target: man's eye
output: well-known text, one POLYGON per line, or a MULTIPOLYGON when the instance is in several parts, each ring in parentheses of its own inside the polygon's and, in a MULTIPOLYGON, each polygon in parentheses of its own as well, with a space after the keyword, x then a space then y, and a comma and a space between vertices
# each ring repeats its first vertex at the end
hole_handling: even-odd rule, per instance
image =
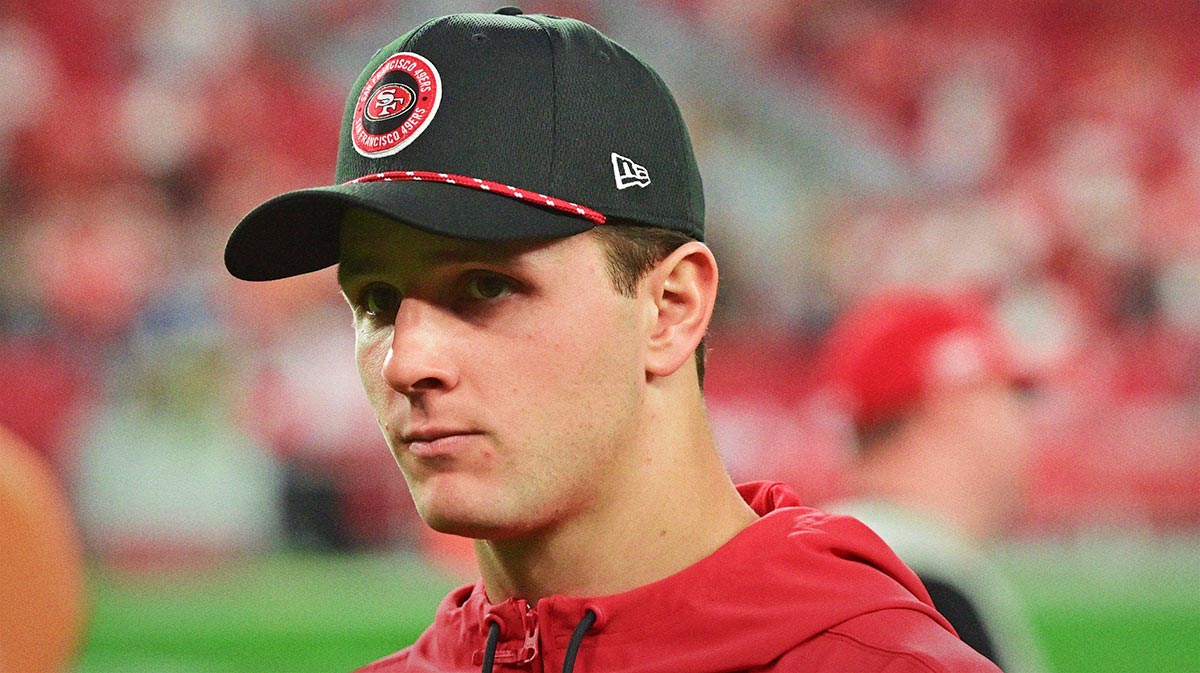
POLYGON ((513 283, 505 277, 493 274, 477 274, 469 279, 465 287, 466 292, 471 298, 479 300, 492 300, 508 295, 513 291, 513 283))
POLYGON ((391 286, 379 283, 370 285, 363 290, 360 296, 360 305, 366 314, 373 317, 393 314, 398 308, 401 298, 399 291, 391 286))

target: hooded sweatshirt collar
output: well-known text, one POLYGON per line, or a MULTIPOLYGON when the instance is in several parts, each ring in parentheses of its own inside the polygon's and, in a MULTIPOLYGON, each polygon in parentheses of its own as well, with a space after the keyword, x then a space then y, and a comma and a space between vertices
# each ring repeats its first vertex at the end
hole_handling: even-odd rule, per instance
POLYGON ((601 597, 547 596, 533 606, 518 598, 490 605, 481 582, 454 590, 441 604, 434 624, 408 652, 409 665, 426 661, 432 670, 480 670, 490 624, 500 624, 495 664, 526 665, 530 671, 559 671, 573 631, 590 610, 597 616, 582 641, 578 658, 591 664, 585 669, 650 673, 744 670, 768 665, 781 654, 851 618, 874 611, 900 608, 924 613, 952 632, 951 628, 935 610, 921 582, 869 529, 854 519, 803 507, 794 493, 781 483, 755 482, 738 486, 740 494, 761 517, 712 554, 673 576, 626 592, 601 597))

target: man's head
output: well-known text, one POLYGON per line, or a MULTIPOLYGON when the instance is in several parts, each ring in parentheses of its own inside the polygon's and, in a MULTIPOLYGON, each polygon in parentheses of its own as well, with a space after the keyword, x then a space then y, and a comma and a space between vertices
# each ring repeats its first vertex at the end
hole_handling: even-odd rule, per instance
POLYGON ((636 497, 636 476, 647 472, 646 449, 682 415, 702 426, 701 417, 673 412, 698 404, 704 336, 716 294, 717 266, 703 240, 703 197, 691 143, 672 95, 651 68, 585 23, 506 10, 494 15, 457 15, 431 20, 378 51, 351 90, 342 127, 335 185, 290 192, 262 204, 243 219, 228 241, 225 261, 232 275, 249 280, 282 278, 337 264, 341 287, 354 312, 358 367, 370 402, 424 519, 440 531, 496 539, 562 523, 575 509, 604 508, 603 500, 636 497))
POLYGON ((1007 517, 1020 498, 1031 450, 1030 422, 1023 391, 1027 383, 1010 354, 1003 332, 983 303, 964 295, 950 295, 898 288, 866 299, 846 309, 828 335, 818 362, 818 379, 854 426, 857 450, 850 477, 856 491, 911 500, 963 520, 962 527, 982 535, 1007 517))
POLYGON ((967 296, 899 288, 864 298, 844 311, 827 334, 817 362, 818 381, 839 402, 860 436, 869 438, 884 432, 936 395, 938 391, 976 384, 983 381, 1022 382, 1003 334, 983 303, 967 296))

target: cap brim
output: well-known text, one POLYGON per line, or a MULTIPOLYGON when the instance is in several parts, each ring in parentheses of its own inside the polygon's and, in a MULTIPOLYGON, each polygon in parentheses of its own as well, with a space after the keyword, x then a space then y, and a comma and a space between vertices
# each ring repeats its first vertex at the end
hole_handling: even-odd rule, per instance
POLYGON ((318 270, 338 263, 340 228, 348 209, 360 208, 433 234, 468 240, 495 241, 564 238, 591 229, 595 224, 582 217, 472 188, 429 181, 365 182, 306 189, 285 193, 261 204, 241 220, 228 239, 224 254, 226 269, 237 278, 253 281, 275 280, 318 270))

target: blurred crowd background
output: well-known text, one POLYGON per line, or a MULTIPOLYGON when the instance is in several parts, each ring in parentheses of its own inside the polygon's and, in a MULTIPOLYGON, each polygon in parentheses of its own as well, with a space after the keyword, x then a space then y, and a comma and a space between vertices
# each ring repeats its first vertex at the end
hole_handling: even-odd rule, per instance
MULTIPOLYGON (((760 0, 563 1, 526 2, 523 9, 576 16, 595 24, 653 64, 676 91, 691 126, 708 196, 708 239, 722 265, 722 292, 712 336, 707 395, 719 443, 736 478, 784 478, 814 502, 836 492, 846 434, 813 393, 811 357, 835 315, 864 294, 896 285, 965 289, 984 297, 1009 332, 1022 369, 1037 381, 1037 469, 1012 536, 1071 537, 1092 531, 1195 532, 1200 526, 1200 46, 1200 5, 1187 1, 1004 0, 1000 2, 760 0)), ((0 9, 0 423, 34 447, 64 486, 90 556, 128 565, 197 561, 261 549, 433 549, 364 401, 353 365, 351 319, 329 271, 267 285, 234 281, 222 268, 223 241, 245 211, 280 191, 330 182, 344 96, 373 50, 420 20, 453 11, 492 11, 497 3, 363 0, 6 0, 0 9)))

